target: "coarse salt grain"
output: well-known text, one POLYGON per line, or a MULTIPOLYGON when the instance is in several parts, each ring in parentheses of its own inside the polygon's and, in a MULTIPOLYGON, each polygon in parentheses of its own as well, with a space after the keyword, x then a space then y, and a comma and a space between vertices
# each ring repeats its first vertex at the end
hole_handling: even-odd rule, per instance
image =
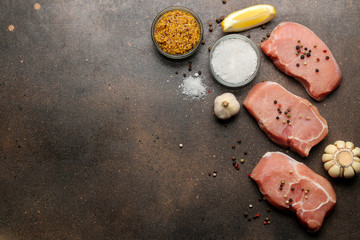
POLYGON ((191 75, 184 79, 183 83, 179 86, 182 90, 182 93, 188 96, 193 99, 198 99, 203 98, 206 94, 206 85, 202 82, 202 78, 200 77, 193 77, 191 75))
POLYGON ((239 84, 245 81, 255 73, 257 67, 258 57, 256 52, 250 44, 241 39, 226 39, 218 44, 214 50, 212 55, 211 62, 212 67, 216 75, 220 77, 223 81, 234 84, 239 84))

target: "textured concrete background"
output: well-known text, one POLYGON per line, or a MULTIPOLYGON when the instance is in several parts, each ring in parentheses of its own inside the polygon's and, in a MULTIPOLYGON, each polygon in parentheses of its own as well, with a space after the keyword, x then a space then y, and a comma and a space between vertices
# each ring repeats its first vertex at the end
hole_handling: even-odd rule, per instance
POLYGON ((330 179, 322 166, 321 155, 325 146, 339 139, 352 141, 359 147, 360 67, 360 4, 358 0, 331 1, 323 0, 285 1, 242 1, 230 0, 224 5, 221 0, 175 1, 55 0, 49 1, 1 0, 0 5, 0 239, 308 239, 356 239, 359 235, 359 179, 330 179), (243 88, 230 90, 220 85, 211 77, 208 66, 208 47, 223 35, 221 27, 215 24, 213 33, 208 32, 207 22, 233 11, 259 3, 273 4, 279 14, 264 29, 256 28, 240 34, 249 35, 256 44, 281 21, 295 21, 311 28, 330 47, 342 70, 343 81, 339 88, 322 102, 315 102, 310 98, 300 84, 277 70, 265 55, 261 54, 261 70, 256 79, 243 88), (272 143, 244 108, 226 127, 213 116, 213 98, 229 90, 242 102, 253 85, 264 80, 274 80, 294 93, 311 101, 328 121, 329 135, 311 151, 308 158, 303 158, 272 143), (338 203, 332 215, 326 219, 320 232, 311 236, 301 227, 296 217, 278 211, 259 199, 260 193, 256 185, 246 177, 266 151, 281 151, 306 164, 316 172, 330 180, 337 194, 338 203), (181 5, 190 8, 200 15, 205 27, 205 43, 193 57, 193 73, 201 70, 204 81, 210 91, 203 100, 188 100, 179 89, 185 72, 189 76, 188 61, 171 61, 157 53, 151 41, 150 28, 153 19, 159 11, 171 5, 181 5), (232 165, 231 156, 247 159, 237 172, 232 165), (246 210, 252 216, 260 212, 261 218, 248 222, 243 215, 246 210), (271 219, 271 225, 263 226, 263 220, 266 216, 271 219), (217 178, 209 177, 207 172, 217 170, 217 178), (40 3, 41 9, 34 10, 34 3, 40 3), (12 32, 7 29, 9 25, 16 26, 12 32), (253 204, 254 208, 249 211, 248 204, 253 204), (235 143, 240 137, 242 144, 235 143))

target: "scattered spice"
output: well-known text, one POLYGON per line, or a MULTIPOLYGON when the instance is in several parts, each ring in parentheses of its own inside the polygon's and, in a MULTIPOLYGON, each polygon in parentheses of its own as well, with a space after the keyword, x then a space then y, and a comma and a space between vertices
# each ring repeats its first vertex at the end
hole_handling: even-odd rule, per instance
POLYGON ((251 178, 251 174, 249 172, 248 177, 251 178))
POLYGON ((320 58, 319 58, 316 59, 318 63, 320 60, 320 58))
POLYGON ((40 10, 41 6, 39 3, 35 3, 34 6, 35 11, 36 10, 40 10))
POLYGON ((222 0, 222 3, 225 4, 226 4, 227 1, 226 0, 222 0))
POLYGON ((243 163, 246 161, 243 159, 241 159, 240 162, 243 163))
POLYGON ((328 50, 323 50, 324 53, 328 52, 326 51, 328 50))
POLYGON ((244 217, 248 217, 248 212, 245 212, 244 215, 244 217))
POLYGON ((266 29, 267 25, 265 24, 261 26, 262 29, 266 29))
POLYGON ((251 204, 250 203, 249 208, 253 208, 253 205, 251 204))
POLYGON ((179 147, 182 148, 183 148, 183 144, 179 144, 179 147))
POLYGON ((198 73, 200 75, 203 73, 199 70, 198 73))
POLYGON ((209 171, 208 175, 211 176, 211 172, 209 171))
POLYGON ((247 36, 247 38, 251 38, 251 34, 249 33, 247 36))
POLYGON ((220 18, 217 18, 216 21, 218 23, 222 22, 221 21, 220 18))
POLYGON ((211 21, 207 24, 210 26, 214 25, 213 24, 211 21))
POLYGON ((234 148, 236 147, 234 143, 232 146, 232 149, 236 149, 234 148))
POLYGON ((183 77, 186 77, 186 74, 184 72, 183 77))
POLYGON ((314 70, 317 72, 319 72, 319 69, 314 70))
POLYGON ((277 100, 274 100, 274 104, 277 104, 277 100))
POLYGON ((232 159, 233 161, 236 160, 236 157, 233 156, 232 159))
POLYGON ((225 16, 221 16, 220 19, 222 22, 225 18, 225 16))
POLYGON ((295 65, 298 67, 301 65, 298 63, 295 65))
POLYGON ((209 31, 212 32, 213 31, 213 27, 209 27, 209 31))
POLYGON ((303 59, 305 58, 304 55, 301 55, 300 58, 303 59))
POLYGON ((291 191, 294 191, 294 188, 292 186, 291 191))
POLYGON ((201 43, 203 45, 205 45, 205 40, 202 40, 201 43))
POLYGON ((210 52, 212 48, 212 46, 209 46, 208 51, 210 52))
POLYGON ((15 27, 14 25, 10 25, 9 24, 8 29, 10 32, 14 31, 15 27))
POLYGON ((245 150, 244 155, 247 155, 249 153, 246 151, 245 150))
POLYGON ((316 46, 318 45, 314 45, 314 48, 318 47, 316 46))
POLYGON ((329 60, 329 56, 326 56, 326 60, 329 60))
POLYGON ((176 71, 175 74, 178 74, 178 71, 176 71))
POLYGON ((238 138, 237 143, 241 143, 241 139, 239 139, 238 138))

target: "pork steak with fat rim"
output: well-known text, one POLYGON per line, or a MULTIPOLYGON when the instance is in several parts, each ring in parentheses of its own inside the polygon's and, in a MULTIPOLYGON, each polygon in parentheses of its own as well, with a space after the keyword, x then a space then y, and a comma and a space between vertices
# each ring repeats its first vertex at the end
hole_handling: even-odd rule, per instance
POLYGON ((304 164, 297 161, 285 154, 278 152, 267 152, 261 159, 252 172, 251 177, 258 185, 261 192, 268 202, 280 210, 286 210, 295 212, 302 225, 306 227, 309 232, 316 232, 321 228, 324 219, 336 205, 336 194, 330 183, 323 177, 314 172, 304 164))
POLYGON ((248 111, 257 121, 260 127, 274 143, 286 148, 290 147, 291 150, 296 152, 303 157, 309 156, 310 149, 324 139, 328 132, 328 126, 326 121, 320 114, 317 108, 305 99, 295 95, 288 91, 280 85, 274 82, 267 81, 255 85, 250 91, 244 101, 243 104, 248 111))
POLYGON ((273 31, 268 39, 260 44, 262 51, 269 56, 277 68, 286 74, 296 78, 305 88, 309 95, 317 101, 321 101, 330 93, 337 88, 341 81, 342 76, 341 71, 335 59, 330 50, 326 45, 316 34, 306 27, 297 23, 291 22, 282 22, 273 31))

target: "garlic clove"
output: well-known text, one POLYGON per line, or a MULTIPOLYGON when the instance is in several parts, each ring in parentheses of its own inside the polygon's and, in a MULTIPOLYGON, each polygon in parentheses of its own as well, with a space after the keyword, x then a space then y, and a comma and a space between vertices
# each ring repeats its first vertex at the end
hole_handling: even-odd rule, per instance
POLYGON ((345 141, 340 140, 338 141, 337 141, 333 144, 339 149, 345 148, 346 144, 345 141))
POLYGON ((353 168, 351 167, 346 167, 348 168, 344 168, 344 172, 343 173, 345 178, 351 178, 355 176, 355 173, 353 168))
POLYGON ((354 170, 356 174, 360 172, 360 163, 358 162, 354 162, 352 165, 352 167, 354 170))
POLYGON ((353 152, 353 153, 355 157, 360 157, 360 148, 358 147, 357 147, 351 151, 353 152))
POLYGON ((346 148, 352 150, 354 149, 354 144, 351 142, 346 142, 346 148))
POLYGON ((217 117, 224 120, 229 118, 235 115, 239 112, 240 108, 240 104, 232 93, 224 93, 224 94, 217 96, 214 101, 214 112, 217 117))
POLYGON ((335 165, 332 166, 328 171, 329 175, 334 178, 335 178, 339 177, 341 173, 341 169, 340 166, 339 166, 335 164, 335 165))
POLYGON ((327 146, 324 151, 326 152, 324 153, 333 154, 338 150, 336 146, 331 144, 327 146))
POLYGON ((334 164, 335 166, 335 162, 333 161, 329 161, 324 164, 324 168, 328 171, 334 164))
POLYGON ((354 161, 356 162, 360 162, 360 158, 358 157, 354 157, 354 161))
POLYGON ((331 160, 333 160, 334 156, 333 154, 323 154, 322 156, 322 160, 323 162, 327 162, 331 160))

